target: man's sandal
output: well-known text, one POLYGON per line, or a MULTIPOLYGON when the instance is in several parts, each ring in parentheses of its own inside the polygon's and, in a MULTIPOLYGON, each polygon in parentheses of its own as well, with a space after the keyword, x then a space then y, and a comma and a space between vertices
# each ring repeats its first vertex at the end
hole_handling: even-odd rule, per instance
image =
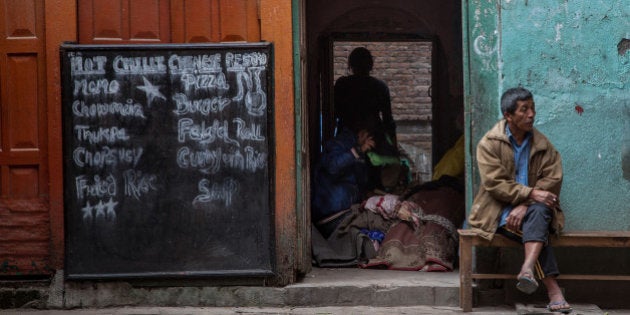
POLYGON ((557 302, 552 302, 547 305, 547 310, 551 312, 559 312, 565 314, 571 313, 573 309, 570 306, 566 301, 559 301, 557 302))
POLYGON ((518 282, 516 286, 516 288, 522 292, 527 294, 531 294, 536 291, 539 285, 532 275, 532 273, 530 272, 525 272, 518 276, 518 282))

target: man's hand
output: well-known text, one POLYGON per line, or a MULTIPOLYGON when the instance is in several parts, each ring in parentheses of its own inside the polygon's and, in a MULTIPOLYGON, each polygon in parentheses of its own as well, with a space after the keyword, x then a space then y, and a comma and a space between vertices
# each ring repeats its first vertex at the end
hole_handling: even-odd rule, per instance
POLYGON ((371 136, 367 130, 362 130, 358 132, 358 143, 361 151, 364 153, 373 148, 374 148, 375 144, 375 143, 372 136, 371 136))
POLYGON ((558 196, 550 192, 542 190, 537 189, 533 189, 529 197, 533 200, 537 202, 542 203, 546 205, 551 208, 557 207, 559 203, 558 200, 558 196))
POLYGON ((526 213, 528 207, 524 204, 520 204, 512 209, 506 219, 507 228, 510 230, 515 231, 519 231, 521 227, 522 221, 526 213))

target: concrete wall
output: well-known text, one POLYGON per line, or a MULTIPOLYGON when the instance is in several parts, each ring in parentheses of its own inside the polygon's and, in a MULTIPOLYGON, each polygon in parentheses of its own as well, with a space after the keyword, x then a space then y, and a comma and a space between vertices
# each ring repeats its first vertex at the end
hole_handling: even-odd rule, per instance
MULTIPOLYGON (((464 8, 465 93, 470 154, 474 155, 476 143, 500 116, 499 103, 500 94, 507 88, 520 85, 533 91, 537 108, 536 127, 548 136, 562 155, 565 175, 561 201, 567 220, 567 230, 628 230, 630 226, 630 84, 630 7, 627 0, 574 0, 570 1, 476 0, 467 3, 464 8)), ((470 199, 476 190, 477 180, 474 157, 468 157, 469 167, 470 199)))

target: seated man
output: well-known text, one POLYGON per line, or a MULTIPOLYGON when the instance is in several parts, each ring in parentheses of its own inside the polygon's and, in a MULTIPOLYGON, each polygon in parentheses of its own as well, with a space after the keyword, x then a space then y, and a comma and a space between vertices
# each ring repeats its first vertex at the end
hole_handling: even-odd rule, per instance
POLYGON ((369 180, 369 168, 364 154, 375 146, 374 140, 367 130, 363 129, 356 133, 347 128, 343 128, 335 138, 326 143, 323 154, 314 172, 312 187, 312 220, 325 238, 332 232, 340 220, 335 215, 344 210, 349 209, 352 204, 359 203, 363 200, 367 191, 373 188, 369 180))
POLYGON ((547 308, 553 312, 569 313, 572 309, 565 299, 556 279, 559 272, 553 252, 548 242, 549 232, 559 233, 564 223, 558 200, 563 177, 561 157, 549 140, 533 126, 536 112, 533 97, 530 91, 520 87, 507 90, 501 97, 501 108, 504 118, 485 134, 477 146, 477 160, 481 181, 479 190, 473 202, 468 225, 482 237, 491 241, 495 233, 501 233, 524 243, 525 258, 518 276, 517 288, 527 294, 533 293, 538 287, 537 276, 545 284, 550 302, 547 308))

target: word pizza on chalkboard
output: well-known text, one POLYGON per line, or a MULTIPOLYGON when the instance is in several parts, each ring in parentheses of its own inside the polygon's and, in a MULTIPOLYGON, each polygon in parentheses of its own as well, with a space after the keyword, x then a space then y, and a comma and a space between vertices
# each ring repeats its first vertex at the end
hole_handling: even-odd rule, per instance
POLYGON ((268 276, 273 274, 274 261, 273 196, 274 137, 272 93, 272 51, 269 43, 226 45, 81 45, 65 44, 61 47, 63 115, 65 232, 66 236, 66 276, 71 279, 215 276, 268 276))

